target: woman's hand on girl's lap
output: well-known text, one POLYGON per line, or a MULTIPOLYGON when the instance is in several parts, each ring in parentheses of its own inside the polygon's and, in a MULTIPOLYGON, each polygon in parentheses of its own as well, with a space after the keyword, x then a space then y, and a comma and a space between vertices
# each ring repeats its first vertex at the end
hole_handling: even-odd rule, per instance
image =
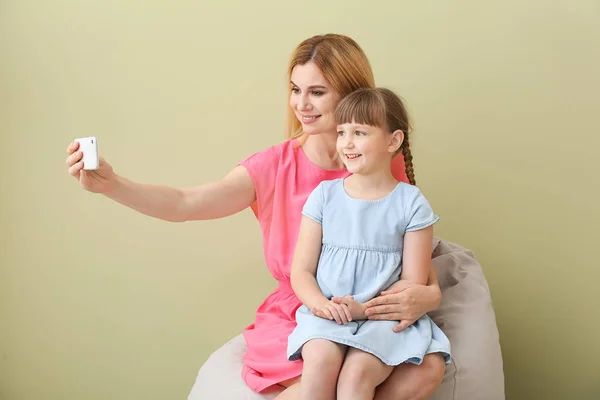
POLYGON ((369 320, 396 320, 401 322, 393 330, 398 332, 410 326, 423 315, 437 308, 440 294, 438 286, 429 286, 421 285, 402 280, 397 282, 379 296, 367 302, 366 307, 365 314, 369 320))
POLYGON ((311 311, 314 315, 325 319, 334 320, 339 324, 345 324, 352 320, 352 316, 348 308, 345 304, 337 304, 331 301, 329 301, 321 306, 313 306, 311 311))

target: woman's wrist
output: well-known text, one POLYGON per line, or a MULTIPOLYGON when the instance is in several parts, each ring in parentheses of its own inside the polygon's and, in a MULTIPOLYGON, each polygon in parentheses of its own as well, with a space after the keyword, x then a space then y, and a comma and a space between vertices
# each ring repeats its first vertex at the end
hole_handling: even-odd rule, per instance
POLYGON ((107 181, 110 182, 107 186, 105 191, 103 194, 108 197, 112 199, 111 195, 112 196, 124 187, 125 183, 125 179, 122 177, 113 172, 111 178, 107 181))

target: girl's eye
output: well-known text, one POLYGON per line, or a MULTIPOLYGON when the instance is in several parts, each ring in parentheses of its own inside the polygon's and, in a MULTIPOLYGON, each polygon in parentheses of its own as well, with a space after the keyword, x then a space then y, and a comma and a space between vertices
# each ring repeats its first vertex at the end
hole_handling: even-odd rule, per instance
POLYGON ((360 136, 364 135, 364 132, 360 131, 356 131, 355 134, 358 136, 360 136))
POLYGON ((338 131, 337 134, 338 132, 338 136, 343 136, 344 135, 344 131, 338 131))

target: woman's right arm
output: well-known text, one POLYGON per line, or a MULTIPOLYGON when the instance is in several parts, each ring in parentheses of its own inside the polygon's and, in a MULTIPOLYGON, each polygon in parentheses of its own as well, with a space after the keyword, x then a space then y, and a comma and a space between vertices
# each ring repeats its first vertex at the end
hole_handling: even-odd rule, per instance
POLYGON ((83 170, 82 157, 81 153, 77 151, 78 143, 71 143, 67 149, 68 156, 66 161, 70 174, 78 180, 81 187, 91 192, 100 193, 113 200, 146 215, 168 221, 179 222, 194 220, 203 220, 220 218, 234 214, 250 206, 256 198, 255 189, 249 174, 244 167, 238 166, 220 180, 195 187, 183 189, 172 188, 168 186, 137 183, 120 176, 113 172, 112 167, 101 157, 98 170, 83 170))

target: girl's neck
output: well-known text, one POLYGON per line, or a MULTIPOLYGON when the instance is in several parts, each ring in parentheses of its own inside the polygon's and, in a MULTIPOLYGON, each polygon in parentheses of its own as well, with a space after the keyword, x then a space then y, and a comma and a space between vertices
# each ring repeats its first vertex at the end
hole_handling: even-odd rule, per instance
POLYGON ((302 144, 302 148, 308 159, 314 164, 320 168, 328 170, 337 170, 345 168, 345 167, 336 150, 337 133, 333 132, 334 133, 325 133, 310 135, 306 138, 302 144))
POLYGON ((375 200, 386 196, 397 186, 398 182, 393 175, 390 168, 388 168, 365 175, 359 174, 354 174, 344 179, 344 187, 346 191, 350 196, 362 199, 375 200))

